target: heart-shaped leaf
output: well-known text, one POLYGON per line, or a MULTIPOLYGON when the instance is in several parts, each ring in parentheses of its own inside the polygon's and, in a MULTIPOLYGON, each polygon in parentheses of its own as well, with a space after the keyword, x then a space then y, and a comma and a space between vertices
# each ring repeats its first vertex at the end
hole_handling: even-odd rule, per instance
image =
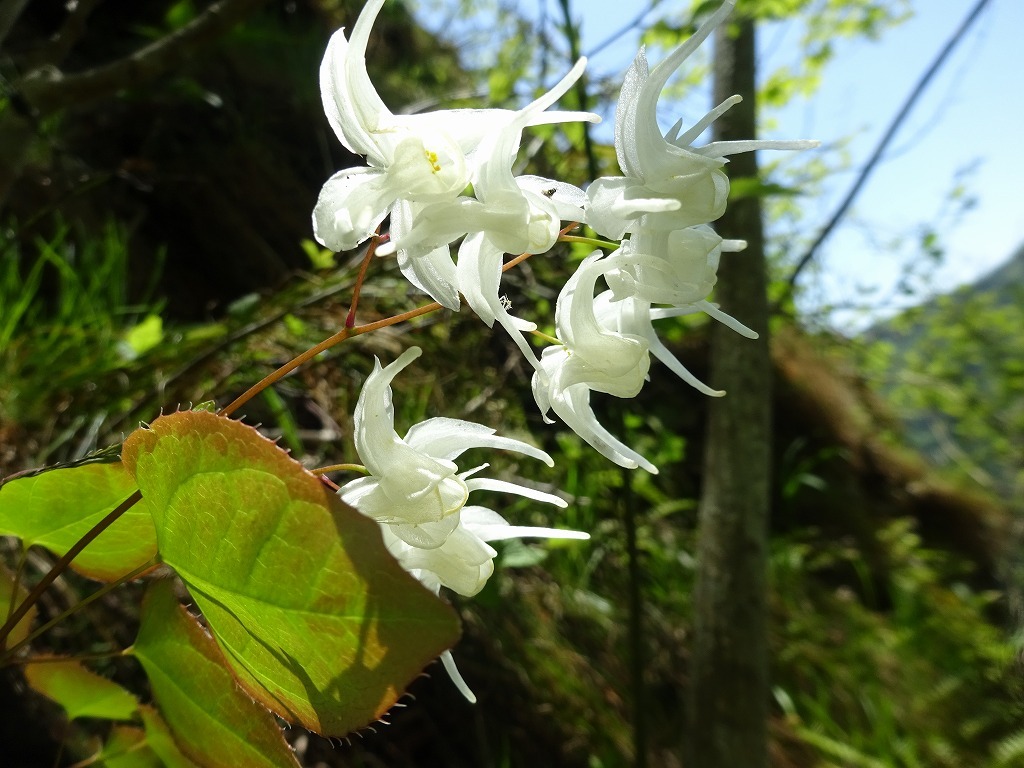
POLYGON ((458 622, 452 610, 405 572, 385 550, 378 525, 341 502, 323 483, 249 426, 206 412, 182 412, 158 418, 149 429, 135 431, 124 444, 123 459, 143 493, 143 505, 156 524, 160 558, 178 572, 201 610, 238 680, 249 694, 282 716, 319 733, 342 735, 381 718, 425 665, 458 638, 458 622))
MULTIPOLYGON (((135 481, 119 462, 109 463, 86 463, 15 478, 0 485, 0 534, 20 537, 26 546, 39 545, 62 556, 105 516, 135 491, 135 481)), ((156 539, 151 517, 137 506, 128 510, 84 549, 71 563, 71 567, 84 575, 103 581, 112 581, 142 565, 155 556, 156 539)))
MULTIPOLYGON (((150 587, 143 604, 140 631, 131 652, 140 660, 150 680, 153 696, 174 736, 171 742, 197 764, 211 768, 297 768, 298 764, 272 715, 239 690, 216 643, 178 602, 169 581, 158 581, 150 587)), ((169 752, 163 748, 155 721, 143 709, 143 718, 153 746, 163 758, 169 752)))
POLYGON ((31 687, 60 704, 66 711, 69 719, 88 717, 116 720, 129 720, 133 718, 139 703, 132 694, 117 684, 87 669, 76 660, 68 659, 61 661, 47 661, 27 664, 24 673, 31 687))

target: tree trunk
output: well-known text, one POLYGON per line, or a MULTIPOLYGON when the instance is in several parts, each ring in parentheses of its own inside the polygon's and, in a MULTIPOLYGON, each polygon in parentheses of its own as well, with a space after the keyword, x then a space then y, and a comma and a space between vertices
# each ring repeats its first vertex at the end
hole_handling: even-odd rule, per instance
MULTIPOLYGON (((770 485, 771 369, 768 345, 767 283, 760 201, 755 196, 733 202, 716 226, 721 236, 748 240, 747 251, 724 255, 715 299, 729 313, 761 334, 754 342, 715 322, 711 337, 711 386, 728 391, 726 396, 711 402, 698 533, 698 559, 690 682, 688 768, 766 768, 768 699, 767 593, 767 527, 770 485)), ((715 104, 737 92, 745 99, 715 123, 715 141, 755 137, 755 37, 753 21, 743 20, 716 31, 714 78, 715 104)), ((756 156, 749 153, 736 156, 728 166, 732 179, 757 176, 756 156)))

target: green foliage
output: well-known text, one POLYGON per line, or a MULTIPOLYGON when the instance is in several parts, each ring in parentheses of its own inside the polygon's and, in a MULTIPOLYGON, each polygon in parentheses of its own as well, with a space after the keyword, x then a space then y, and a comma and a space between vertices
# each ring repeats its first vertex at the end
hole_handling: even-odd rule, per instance
POLYGON ((1024 338, 1019 331, 1024 320, 1024 288, 1009 280, 997 290, 964 288, 909 310, 873 332, 874 340, 861 351, 861 365, 875 378, 905 422, 910 440, 936 463, 968 483, 977 483, 1011 501, 1024 486, 1024 397, 1024 338))
POLYGON ((33 688, 60 704, 66 711, 69 719, 88 717, 116 720, 131 720, 138 707, 138 702, 133 695, 120 686, 88 670, 78 662, 70 659, 65 661, 52 661, 30 664, 25 668, 25 677, 33 688))
POLYGON ((112 728, 108 738, 99 754, 94 757, 96 764, 100 768, 162 768, 163 764, 154 752, 148 747, 146 733, 138 727, 117 725, 112 728))
POLYGON ((810 531, 773 542, 772 565, 778 633, 775 639, 776 699, 796 733, 823 758, 844 765, 910 767, 917 766, 979 766, 991 764, 993 745, 1017 734, 1024 711, 1019 702, 1019 685, 1011 676, 1013 650, 1000 629, 986 619, 998 594, 975 590, 967 585, 968 570, 952 555, 924 547, 910 520, 898 519, 878 533, 890 563, 884 594, 873 594, 864 555, 847 542, 827 542, 810 531), (835 581, 843 573, 860 574, 851 581, 835 581))
MULTIPOLYGON (((150 748, 160 759, 167 768, 196 768, 196 764, 181 751, 168 725, 156 710, 146 705, 139 706, 139 712, 144 726, 147 742, 150 748)), ((221 674, 217 670, 214 675, 221 674)))
MULTIPOLYGON (((297 765, 294 756, 282 737, 272 715, 238 689, 215 642, 177 601, 170 583, 162 580, 152 585, 143 604, 141 627, 132 652, 140 660, 150 679, 154 697, 181 750, 197 764, 211 768, 283 768, 297 765)), ((160 730, 151 717, 147 723, 147 730, 160 730)))
MULTIPOLYGON (((77 457, 92 448, 97 434, 110 416, 130 406, 130 398, 121 398, 126 372, 140 384, 148 378, 142 365, 145 358, 160 347, 165 335, 157 304, 146 295, 137 306, 129 300, 128 228, 112 222, 107 224, 99 237, 88 237, 57 221, 55 233, 47 239, 36 237, 33 250, 11 241, 0 247, 0 392, 0 424, 57 433, 48 440, 47 453, 72 445, 65 455, 77 457), (102 401, 102 408, 89 406, 90 415, 69 412, 71 402, 85 406, 93 400, 102 401)), ((159 277, 162 256, 157 255, 151 275, 153 282, 159 277)), ((41 464, 45 453, 34 458, 41 464)))
POLYGON ((458 639, 458 623, 450 609, 407 574, 385 550, 378 525, 349 507, 284 452, 249 426, 203 411, 165 415, 127 438, 122 456, 143 494, 142 507, 154 518, 161 560, 179 573, 200 608, 242 687, 265 706, 320 733, 342 735, 382 717, 420 669, 458 639))
MULTIPOLYGON (((26 546, 42 546, 58 555, 63 555, 95 525, 136 490, 135 482, 120 463, 99 462, 52 470, 12 480, 0 485, 0 535, 18 536, 26 546)), ((112 581, 150 561, 156 555, 156 537, 151 518, 144 510, 135 507, 129 510, 78 555, 71 564, 78 572, 99 580, 112 581)))

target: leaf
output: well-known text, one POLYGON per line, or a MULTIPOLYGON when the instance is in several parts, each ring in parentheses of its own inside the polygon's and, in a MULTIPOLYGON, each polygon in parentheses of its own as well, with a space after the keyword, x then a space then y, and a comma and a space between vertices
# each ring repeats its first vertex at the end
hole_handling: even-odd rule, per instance
MULTIPOLYGON (((26 546, 38 545, 62 556, 99 521, 135 491, 135 482, 120 463, 93 462, 17 478, 0 486, 0 534, 20 537, 26 546)), ((135 505, 85 548, 71 563, 72 568, 84 575, 103 581, 112 581, 149 561, 156 553, 156 537, 152 522, 147 512, 135 505)))
POLYGON ((0 487, 19 478, 34 476, 58 469, 70 468, 93 463, 120 463, 121 444, 116 444, 98 449, 76 460, 65 462, 59 462, 39 468, 25 470, 0 479, 0 487))
MULTIPOLYGON (((20 584, 17 591, 17 598, 12 605, 11 599, 15 580, 14 574, 0 565, 0 627, 5 623, 13 608, 17 608, 28 595, 28 590, 20 584)), ((10 648, 18 644, 28 636, 37 613, 36 606, 32 606, 22 619, 15 625, 6 641, 6 647, 10 648)))
POLYGON ((24 674, 31 687, 59 704, 65 709, 70 720, 85 717, 101 718, 113 720, 131 720, 138 707, 138 703, 134 696, 119 685, 87 669, 79 661, 68 659, 64 661, 50 661, 26 664, 24 674))
POLYGON ((139 708, 149 746, 167 768, 196 768, 196 764, 183 753, 178 746, 167 724, 156 710, 143 704, 139 708))
POLYGON ((143 494, 143 504, 156 522, 160 556, 185 582, 244 690, 273 711, 316 732, 340 736, 380 718, 427 663, 456 641, 459 630, 455 612, 401 569, 384 548, 378 525, 341 502, 325 485, 251 427, 205 412, 182 412, 158 418, 150 429, 135 431, 124 444, 124 464, 135 475, 143 494))
MULTIPOLYGON (((173 736, 173 741, 186 756, 200 765, 212 768, 295 768, 298 764, 272 715, 239 690, 221 652, 214 641, 175 598, 171 581, 153 583, 144 599, 139 634, 131 651, 141 662, 150 680, 153 696, 173 736)), ((156 732, 159 728, 143 709, 143 719, 148 730, 156 732)), ((161 749, 165 744, 158 735, 153 747, 161 749)))
POLYGON ((102 768, 162 768, 162 762, 147 743, 147 735, 141 728, 130 726, 114 726, 100 754, 95 757, 96 765, 102 768))
POLYGON ((159 315, 151 314, 145 318, 126 332, 121 342, 118 346, 123 357, 128 360, 134 360, 160 345, 164 338, 162 320, 159 315))
POLYGON ((758 197, 783 196, 795 197, 803 194, 798 188, 784 186, 776 183, 766 182, 758 178, 740 177, 730 181, 729 203, 734 203, 742 199, 758 197))

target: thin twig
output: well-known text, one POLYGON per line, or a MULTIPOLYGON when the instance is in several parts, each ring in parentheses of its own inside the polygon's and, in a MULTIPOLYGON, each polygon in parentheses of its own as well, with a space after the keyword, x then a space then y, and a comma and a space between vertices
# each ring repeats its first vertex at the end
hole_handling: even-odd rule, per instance
POLYGON ((885 150, 910 113, 915 104, 937 72, 964 38, 967 31, 991 0, 978 0, 954 34, 947 42, 914 87, 876 146, 871 156, 860 172, 846 196, 812 243, 798 261, 787 282, 784 292, 776 302, 776 308, 790 299, 795 289, 797 278, 815 257, 819 248, 835 229, 846 213, 881 159, 885 150))
POLYGON ((66 107, 105 98, 125 89, 135 87, 162 73, 185 64, 195 53, 197 48, 220 37, 267 0, 219 0, 181 28, 138 50, 127 56, 80 73, 69 74, 62 77, 29 77, 23 83, 23 95, 42 116, 66 107))
POLYGON ((0 3, 0 46, 2 46, 8 35, 20 16, 27 4, 28 0, 3 0, 0 3))
POLYGON ((614 43, 627 32, 640 26, 647 15, 659 5, 662 0, 651 0, 645 8, 630 21, 589 50, 586 54, 589 59, 610 45, 614 43))
POLYGON ((50 570, 35 586, 26 598, 11 615, 0 629, 0 650, 5 649, 8 635, 49 586, 65 571, 72 560, 89 544, 130 508, 142 498, 141 492, 137 490, 91 529, 60 558, 56 562, 50 570))
POLYGON ((352 328, 355 324, 355 319, 362 286, 369 266, 376 251, 377 245, 381 241, 378 228, 377 234, 371 239, 364 256, 355 283, 351 305, 345 321, 345 328, 352 328))
POLYGON ((44 64, 59 65, 66 59, 76 44, 86 32, 88 19, 96 7, 104 0, 78 0, 74 3, 68 3, 66 7, 70 9, 67 17, 58 31, 31 61, 37 66, 44 64))
POLYGON ((365 333, 412 319, 441 309, 443 305, 433 302, 410 311, 372 323, 351 328, 345 328, 299 355, 251 387, 227 406, 218 411, 218 415, 228 416, 265 389, 280 380, 300 366, 323 352, 348 339, 365 333))
MULTIPOLYGON (((6 650, 0 660, 1 667, 9 660, 22 648, 32 642, 55 625, 121 585, 132 580, 156 564, 156 558, 153 558, 112 582, 106 584, 98 590, 73 605, 49 621, 38 628, 17 644, 6 650)), ((19 661, 19 663, 35 662, 42 659, 38 657, 33 657, 19 661)))

